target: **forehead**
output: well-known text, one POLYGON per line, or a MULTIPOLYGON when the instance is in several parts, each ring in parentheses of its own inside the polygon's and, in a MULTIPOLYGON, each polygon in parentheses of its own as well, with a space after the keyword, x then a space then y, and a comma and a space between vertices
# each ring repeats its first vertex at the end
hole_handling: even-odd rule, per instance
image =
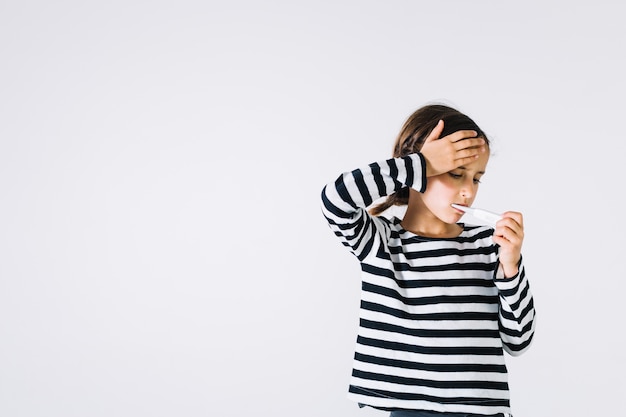
POLYGON ((481 173, 481 174, 486 172, 486 168, 489 160, 489 149, 487 148, 485 152, 479 155, 479 157, 473 161, 465 164, 459 167, 459 169, 465 170, 472 173, 481 173))

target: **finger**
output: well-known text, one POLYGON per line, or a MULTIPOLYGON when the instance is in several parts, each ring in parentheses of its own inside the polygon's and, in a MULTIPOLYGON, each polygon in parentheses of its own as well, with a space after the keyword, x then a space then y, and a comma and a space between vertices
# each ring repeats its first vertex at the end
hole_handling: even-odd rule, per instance
POLYGON ((473 148, 463 149, 455 153, 454 158, 455 162, 461 165, 469 164, 475 160, 486 150, 483 146, 478 148, 473 148))
POLYGON ((502 212, 502 216, 506 218, 510 218, 512 219, 522 227, 523 227, 523 214, 519 212, 511 211, 507 211, 503 213, 502 212))
POLYGON ((508 227, 504 229, 503 237, 506 239, 510 242, 515 245, 520 245, 522 238, 519 233, 515 230, 508 227))
POLYGON ((516 247, 521 247, 523 240, 523 232, 514 229, 507 226, 503 225, 499 221, 493 236, 498 238, 503 239, 510 244, 516 247))
POLYGON ((456 150, 458 150, 470 148, 477 148, 482 147, 486 144, 483 138, 470 138, 468 139, 464 139, 453 142, 453 145, 456 150))
POLYGON ((466 148, 459 150, 458 149, 455 153, 455 159, 468 158, 475 158, 477 157, 484 152, 485 152, 485 148, 483 147, 472 147, 470 148, 466 148))
POLYGON ((494 233, 493 238, 494 242, 502 246, 510 247, 513 243, 510 238, 505 232, 497 232, 499 233, 494 233))
POLYGON ((517 221, 510 217, 503 217, 496 223, 496 227, 499 234, 509 236, 508 230, 523 239, 524 232, 523 228, 517 221))
POLYGON ((452 142, 456 142, 467 139, 472 138, 481 139, 482 141, 482 138, 477 138, 477 132, 473 130, 459 130, 444 137, 448 139, 452 142))
POLYGON ((493 242, 502 247, 503 247, 509 244, 508 239, 507 241, 504 237, 497 235, 494 234, 493 237, 493 242))
POLYGON ((429 142, 439 139, 444 127, 444 123, 443 120, 439 120, 439 121, 435 127, 430 133, 426 139, 424 143, 429 142))
POLYGON ((473 155, 475 156, 466 157, 454 160, 454 163, 457 168, 471 163, 475 161, 480 156, 478 155, 473 155))

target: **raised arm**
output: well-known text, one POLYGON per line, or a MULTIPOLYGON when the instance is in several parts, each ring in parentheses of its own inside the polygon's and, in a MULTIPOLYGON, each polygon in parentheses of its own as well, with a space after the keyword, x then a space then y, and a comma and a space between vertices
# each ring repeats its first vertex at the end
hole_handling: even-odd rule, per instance
POLYGON ((366 208, 376 200, 399 190, 403 187, 411 187, 420 192, 426 189, 426 177, 441 174, 477 158, 481 152, 485 152, 484 139, 476 137, 477 132, 470 130, 461 130, 439 139, 444 126, 441 120, 424 141, 420 152, 371 164, 366 167, 342 174, 335 182, 325 186, 322 192, 322 210, 331 228, 361 261, 369 253, 377 236, 376 231, 385 229, 385 224, 381 219, 368 215, 366 208))
POLYGON ((365 167, 341 174, 333 183, 326 184, 321 193, 322 205, 322 211, 331 229, 352 252, 362 261, 370 251, 378 234, 377 233, 385 228, 384 222, 380 219, 369 215, 366 208, 376 200, 399 190, 404 187, 412 187, 423 193, 426 186, 425 161, 421 154, 416 153, 400 158, 395 158, 373 163, 365 167))

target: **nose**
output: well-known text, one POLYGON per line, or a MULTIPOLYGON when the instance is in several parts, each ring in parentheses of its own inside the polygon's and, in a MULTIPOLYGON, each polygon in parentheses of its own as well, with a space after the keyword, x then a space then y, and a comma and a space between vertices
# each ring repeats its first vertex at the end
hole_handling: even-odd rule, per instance
POLYGON ((471 180, 464 182, 461 188, 460 193, 461 197, 465 199, 471 199, 473 198, 475 193, 475 189, 473 179, 469 179, 471 180))

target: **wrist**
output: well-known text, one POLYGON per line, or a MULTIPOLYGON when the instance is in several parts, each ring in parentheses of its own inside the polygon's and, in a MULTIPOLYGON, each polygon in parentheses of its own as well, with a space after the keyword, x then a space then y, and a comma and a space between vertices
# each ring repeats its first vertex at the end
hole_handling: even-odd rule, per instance
POLYGON ((428 178, 438 175, 439 173, 436 172, 432 165, 428 160, 429 159, 424 158, 425 164, 424 175, 428 178))
POLYGON ((518 275, 519 273, 521 262, 521 255, 516 262, 509 262, 508 260, 504 260, 500 259, 500 267, 504 278, 512 278, 518 275))
POLYGON ((502 264, 502 271, 505 279, 506 278, 512 278, 516 276, 519 272, 519 269, 517 263, 515 264, 502 264))

